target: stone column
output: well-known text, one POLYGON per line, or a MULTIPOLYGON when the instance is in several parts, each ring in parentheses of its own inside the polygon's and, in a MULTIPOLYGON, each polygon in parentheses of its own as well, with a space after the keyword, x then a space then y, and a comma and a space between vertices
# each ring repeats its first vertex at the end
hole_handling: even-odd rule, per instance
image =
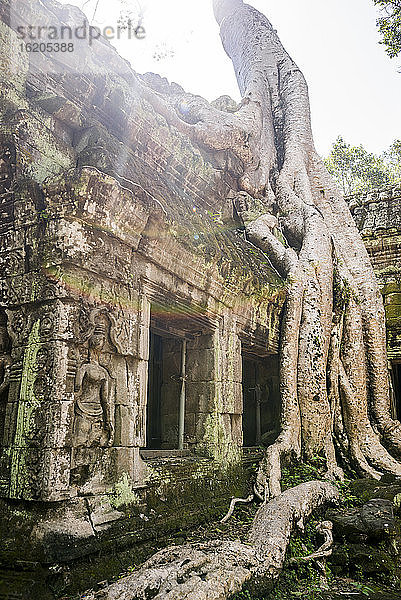
POLYGON ((58 300, 38 306, 14 308, 7 311, 9 322, 8 328, 12 342, 12 361, 1 463, 2 495, 12 498, 31 500, 61 500, 75 494, 70 488, 71 431, 73 410, 73 367, 69 355, 67 317, 70 307, 58 300))
POLYGON ((194 436, 195 446, 198 451, 208 455, 225 465, 238 462, 242 443, 242 384, 241 344, 238 337, 236 320, 226 314, 221 320, 219 328, 212 333, 198 337, 188 344, 187 420, 187 433, 194 436))

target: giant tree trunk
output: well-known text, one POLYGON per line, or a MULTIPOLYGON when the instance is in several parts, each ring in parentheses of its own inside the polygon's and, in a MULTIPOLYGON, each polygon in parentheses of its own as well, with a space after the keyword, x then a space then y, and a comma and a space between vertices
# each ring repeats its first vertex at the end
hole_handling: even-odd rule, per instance
MULTIPOLYGON (((232 60, 243 99, 240 110, 231 117, 237 140, 231 148, 243 162, 245 172, 239 181, 239 192, 234 202, 238 216, 243 222, 248 240, 266 252, 274 266, 289 282, 281 339, 281 365, 282 431, 275 444, 268 449, 258 476, 259 491, 273 497, 280 492, 280 462, 285 455, 324 456, 329 474, 340 474, 337 462, 338 455, 361 474, 378 478, 385 472, 401 475, 401 465, 395 458, 401 454, 401 425, 392 419, 386 351, 385 320, 383 302, 367 252, 346 203, 316 152, 313 141, 307 85, 302 74, 282 46, 268 19, 241 0, 214 0, 214 8, 225 50, 232 60)), ((203 142, 221 148, 221 132, 210 124, 206 138, 202 130, 203 142)))
POLYGON ((178 125, 200 143, 215 149, 231 150, 244 167, 233 202, 236 213, 245 230, 248 240, 265 252, 278 272, 287 280, 287 299, 282 323, 280 373, 282 406, 281 433, 276 442, 267 451, 258 475, 257 493, 269 498, 280 493, 281 462, 283 458, 320 455, 326 460, 328 475, 341 476, 338 458, 364 476, 379 478, 384 472, 401 475, 401 466, 397 459, 401 452, 401 424, 392 418, 386 350, 385 317, 381 294, 365 247, 345 201, 315 150, 311 128, 308 92, 304 77, 282 46, 268 19, 241 0, 214 0, 214 8, 225 50, 232 60, 243 99, 239 110, 233 114, 219 111, 199 97, 179 96, 174 105, 174 118, 180 117, 178 125))
POLYGON ((268 448, 259 468, 255 492, 267 501, 257 513, 247 544, 218 541, 197 546, 169 548, 157 554, 135 575, 112 586, 97 596, 108 600, 126 600, 152 598, 169 599, 224 600, 250 580, 273 581, 282 566, 292 524, 306 516, 321 503, 336 496, 335 488, 326 483, 312 482, 281 494, 280 479, 283 458, 320 456, 325 459, 329 476, 342 476, 338 459, 361 475, 378 478, 384 473, 401 474, 401 423, 392 419, 387 364, 384 306, 370 261, 347 205, 316 152, 311 130, 308 90, 303 75, 282 46, 268 19, 241 0, 213 0, 214 8, 225 50, 232 60, 243 99, 238 111, 232 114, 218 110, 201 98, 180 93, 167 99, 147 85, 141 92, 167 120, 205 146, 234 153, 242 166, 242 175, 232 199, 235 213, 249 241, 264 251, 276 269, 287 280, 287 298, 283 315, 280 346, 281 432, 275 443, 268 448))

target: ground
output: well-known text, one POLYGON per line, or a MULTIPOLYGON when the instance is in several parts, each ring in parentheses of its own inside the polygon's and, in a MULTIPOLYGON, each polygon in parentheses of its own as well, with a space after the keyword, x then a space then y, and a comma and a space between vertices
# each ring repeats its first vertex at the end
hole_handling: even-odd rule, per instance
MULTIPOLYGON (((352 473, 343 483, 338 483, 341 495, 341 502, 338 509, 321 508, 307 523, 304 532, 296 532, 289 543, 283 572, 270 594, 257 597, 246 591, 236 595, 233 600, 293 600, 297 598, 304 600, 399 600, 401 593, 400 561, 401 551, 401 480, 387 478, 381 482, 351 478, 352 473), (340 523, 350 509, 358 510, 368 502, 377 498, 393 501, 395 529, 385 536, 380 530, 380 523, 375 519, 376 529, 370 536, 359 532, 353 521, 345 530, 340 528, 340 523), (328 560, 323 574, 314 562, 303 564, 291 564, 291 558, 309 555, 322 543, 316 534, 316 525, 327 516, 335 521, 333 554, 328 560)), ((210 522, 191 530, 179 530, 171 537, 153 545, 149 550, 149 555, 166 546, 202 542, 213 539, 237 541, 245 541, 258 508, 255 504, 238 507, 229 521, 223 524, 219 521, 210 522)), ((295 464, 283 471, 283 490, 304 482, 321 478, 323 473, 321 460, 317 459, 309 462, 295 464)), ((140 565, 132 565, 130 569, 120 574, 119 579, 134 573, 140 565)), ((86 598, 86 593, 78 597, 63 596, 61 600, 77 600, 86 598)), ((102 589, 108 582, 101 582, 97 589, 102 589)))

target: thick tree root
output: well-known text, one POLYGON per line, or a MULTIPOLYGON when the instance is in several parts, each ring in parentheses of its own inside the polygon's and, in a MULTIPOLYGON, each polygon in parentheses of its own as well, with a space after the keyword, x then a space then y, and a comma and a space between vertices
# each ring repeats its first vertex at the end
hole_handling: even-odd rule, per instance
POLYGON ((214 0, 215 15, 220 25, 224 48, 232 60, 243 99, 238 110, 232 114, 218 110, 201 98, 178 91, 163 99, 163 90, 147 90, 146 98, 180 130, 199 143, 215 150, 232 150, 242 167, 242 175, 238 174, 239 193, 234 201, 236 211, 245 228, 248 240, 266 253, 277 270, 289 283, 280 344, 280 370, 282 409, 282 434, 266 456, 256 482, 256 495, 266 499, 280 494, 281 461, 292 455, 299 456, 302 450, 307 458, 318 455, 325 459, 329 476, 342 476, 337 463, 335 448, 344 461, 362 474, 377 478, 384 472, 400 475, 400 466, 384 447, 401 457, 401 424, 392 418, 387 367, 384 310, 378 286, 365 247, 346 204, 336 188, 314 148, 307 86, 302 74, 282 46, 268 19, 240 0, 214 0), (336 347, 331 339, 336 328, 336 347), (350 292, 352 298, 340 298, 350 292))
POLYGON ((277 578, 283 566, 286 550, 293 527, 309 517, 313 511, 326 503, 336 503, 339 498, 339 491, 328 482, 312 481, 285 491, 278 497, 263 505, 257 512, 246 543, 216 540, 202 544, 169 547, 157 553, 132 575, 122 579, 102 591, 84 596, 84 600, 146 600, 150 597, 154 600, 225 600, 248 584, 260 589, 269 589, 277 578))
MULTIPOLYGON (((282 46, 269 20, 242 0, 214 0, 215 15, 219 23, 223 45, 233 64, 245 107, 259 107, 260 132, 249 126, 249 119, 243 122, 243 129, 249 132, 246 148, 251 150, 259 160, 244 160, 244 175, 238 179, 240 192, 234 204, 249 241, 267 254, 273 265, 288 282, 287 297, 280 344, 280 372, 282 407, 282 432, 275 444, 269 448, 259 470, 256 486, 258 495, 267 498, 280 494, 281 463, 291 455, 320 456, 326 460, 328 475, 342 477, 336 461, 339 455, 362 475, 378 478, 384 473, 401 474, 401 466, 387 450, 401 457, 401 425, 392 418, 387 367, 384 309, 378 285, 365 247, 348 207, 317 154, 313 143, 307 85, 300 70, 282 46)), ((238 110, 236 124, 240 128, 241 114, 238 110)), ((214 121, 210 112, 209 125, 214 121)))

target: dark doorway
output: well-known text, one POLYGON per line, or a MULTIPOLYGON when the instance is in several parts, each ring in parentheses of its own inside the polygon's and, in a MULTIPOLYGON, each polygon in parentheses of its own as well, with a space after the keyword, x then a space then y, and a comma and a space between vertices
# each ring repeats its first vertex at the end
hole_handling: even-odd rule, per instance
POLYGON ((163 338, 150 331, 149 377, 148 386, 147 419, 147 447, 150 449, 160 449, 162 444, 161 411, 161 400, 163 377, 163 338))
POLYGON ((248 447, 262 445, 269 446, 279 434, 280 420, 280 400, 279 387, 278 360, 276 356, 260 357, 252 356, 245 354, 242 361, 243 405, 243 446, 248 447))
POLYGON ((147 411, 147 449, 156 450, 174 450, 179 448, 179 422, 180 394, 182 385, 181 370, 181 363, 183 348, 183 340, 177 337, 166 336, 159 330, 151 329, 150 340, 147 411))
POLYGON ((256 393, 257 369, 257 363, 254 361, 243 359, 243 441, 244 446, 253 446, 260 442, 257 441, 256 404, 256 393))
POLYGON ((395 399, 395 403, 396 415, 399 421, 401 418, 401 363, 392 363, 392 380, 395 399))

